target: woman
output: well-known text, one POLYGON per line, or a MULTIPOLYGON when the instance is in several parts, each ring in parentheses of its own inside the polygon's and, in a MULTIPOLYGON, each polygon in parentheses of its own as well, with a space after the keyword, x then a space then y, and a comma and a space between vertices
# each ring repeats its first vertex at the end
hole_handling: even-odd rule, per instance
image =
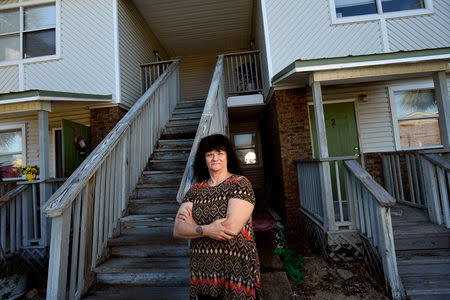
POLYGON ((191 274, 191 280, 190 299, 260 299, 260 282, 259 261, 251 221, 251 216, 255 202, 254 194, 250 183, 247 178, 235 174, 239 172, 239 162, 228 138, 222 135, 216 134, 201 139, 194 163, 194 175, 200 182, 192 186, 186 195, 177 214, 174 227, 174 238, 190 239, 191 256, 190 260, 191 274))

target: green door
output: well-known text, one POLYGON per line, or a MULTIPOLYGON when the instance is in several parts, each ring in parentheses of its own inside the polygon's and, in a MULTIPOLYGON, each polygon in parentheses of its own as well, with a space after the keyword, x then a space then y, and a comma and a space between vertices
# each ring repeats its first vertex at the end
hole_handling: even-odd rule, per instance
MULTIPOLYGON (((357 128, 353 101, 344 103, 332 104, 324 104, 324 113, 328 146, 329 157, 348 156, 359 156, 359 149, 357 128)), ((313 135, 314 153, 315 157, 319 156, 318 152, 317 135, 315 120, 314 108, 312 104, 310 107, 310 112, 311 126, 313 135)), ((331 177, 333 185, 333 190, 334 200, 338 201, 336 179, 336 172, 334 163, 330 164, 331 177)), ((346 199, 343 166, 342 162, 339 162, 339 174, 342 199, 346 199)))
POLYGON ((73 172, 81 163, 85 159, 89 153, 90 139, 90 128, 87 126, 73 122, 69 120, 63 120, 62 133, 63 171, 64 176, 66 177, 70 176, 73 172))

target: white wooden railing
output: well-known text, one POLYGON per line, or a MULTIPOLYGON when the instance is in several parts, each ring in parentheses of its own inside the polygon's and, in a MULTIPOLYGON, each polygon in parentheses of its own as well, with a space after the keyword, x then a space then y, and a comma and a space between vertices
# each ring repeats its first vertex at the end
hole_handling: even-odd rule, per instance
POLYGON ((424 185, 422 165, 419 151, 415 150, 416 151, 400 151, 383 153, 381 154, 385 187, 386 189, 398 202, 417 207, 424 208, 426 204, 425 186, 424 185))
POLYGON ((347 157, 333 157, 318 159, 304 159, 296 161, 298 178, 300 204, 301 208, 314 217, 329 230, 343 229, 345 228, 350 229, 354 228, 349 212, 352 204, 346 196, 344 182, 341 180, 343 169, 342 161, 358 159, 352 155, 347 157), (333 173, 326 176, 330 179, 325 182, 322 180, 320 164, 330 164, 330 169, 333 173), (328 195, 323 194, 323 184, 330 184, 332 193, 328 195))
POLYGON ((52 218, 50 252, 47 291, 47 299, 79 299, 93 281, 92 270, 106 253, 107 240, 116 234, 120 217, 122 216, 127 205, 129 195, 134 189, 139 177, 144 169, 157 141, 177 102, 179 93, 179 61, 174 61, 117 124, 106 137, 47 202, 45 208, 45 214, 52 218))
POLYGON ((188 160, 177 195, 177 200, 180 204, 189 189, 195 182, 193 167, 194 160, 198 147, 199 143, 202 138, 211 134, 218 133, 226 135, 228 134, 228 123, 227 106, 225 94, 225 84, 224 77, 223 56, 219 55, 204 108, 188 160))
POLYGON ((344 161, 345 170, 346 192, 350 202, 354 203, 354 207, 351 212, 355 224, 360 233, 364 245, 366 260, 373 266, 381 265, 386 284, 392 295, 392 299, 404 299, 405 295, 400 278, 398 273, 395 250, 390 209, 396 202, 394 198, 382 187, 355 161, 344 161))
POLYGON ((225 73, 226 91, 227 95, 239 95, 255 93, 262 93, 263 91, 261 55, 259 49, 254 51, 250 51, 234 53, 229 53, 224 55, 225 65, 225 73))
POLYGON ((141 66, 141 84, 142 94, 143 94, 149 89, 151 85, 153 85, 156 81, 165 71, 171 64, 174 60, 168 60, 164 61, 154 62, 143 64, 141 66))
MULTIPOLYGON (((47 247, 45 237, 47 230, 47 224, 45 216, 43 216, 41 206, 39 187, 41 180, 34 181, 20 181, 14 182, 15 187, 10 190, 0 197, 0 237, 1 247, 6 255, 17 253, 24 248, 34 246, 47 247)), ((56 190, 65 179, 49 179, 44 181, 52 185, 52 188, 56 190)))
POLYGON ((439 224, 444 224, 446 228, 450 228, 450 212, 449 208, 450 190, 450 158, 448 157, 450 154, 448 150, 444 151, 440 151, 437 153, 423 153, 421 156, 425 185, 425 189, 427 200, 427 207, 430 220, 434 223, 439 224))

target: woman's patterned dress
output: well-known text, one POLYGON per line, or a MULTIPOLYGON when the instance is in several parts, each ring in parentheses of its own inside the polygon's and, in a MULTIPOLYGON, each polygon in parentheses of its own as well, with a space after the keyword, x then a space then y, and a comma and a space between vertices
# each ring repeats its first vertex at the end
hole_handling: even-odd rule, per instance
MULTIPOLYGON (((214 296, 221 296, 225 299, 256 299, 256 294, 261 299, 259 261, 251 222, 251 218, 241 230, 239 234, 229 241, 219 241, 209 238, 200 238, 192 239, 190 245, 190 255, 191 281, 190 296, 194 300, 197 294, 202 294, 214 296)), ((229 199, 236 198, 242 199, 254 204, 255 198, 251 185, 248 179, 242 176, 233 175, 216 186, 208 186, 206 181, 193 185, 185 196, 183 202, 193 202, 192 215, 198 225, 207 225, 220 218, 225 218, 229 199)))

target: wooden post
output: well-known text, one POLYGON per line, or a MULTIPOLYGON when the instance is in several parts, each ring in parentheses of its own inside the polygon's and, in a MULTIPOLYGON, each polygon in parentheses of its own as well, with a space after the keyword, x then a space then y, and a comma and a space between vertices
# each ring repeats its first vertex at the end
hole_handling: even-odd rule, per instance
POLYGON ((441 71, 433 73, 433 79, 434 83, 435 91, 436 102, 438 107, 439 113, 439 126, 440 130, 441 142, 446 148, 450 148, 450 103, 446 75, 446 71, 441 71))
MULTIPOLYGON (((39 120, 39 164, 40 172, 39 176, 40 180, 46 180, 50 177, 49 170, 49 137, 48 116, 48 112, 42 110, 38 112, 39 120)), ((51 197, 51 184, 43 182, 40 185, 40 195, 41 217, 41 239, 40 243, 43 247, 49 245, 50 221, 43 214, 45 202, 51 197)))
MULTIPOLYGON (((321 86, 320 82, 312 81, 311 85, 314 104, 315 119, 317 131, 317 135, 319 158, 328 158, 328 149, 323 104, 322 99, 321 86)), ((330 169, 329 162, 322 162, 320 165, 320 175, 321 181, 323 206, 325 210, 324 215, 324 227, 329 230, 336 230, 333 199, 330 169)))
POLYGON ((66 291, 67 271, 69 247, 71 215, 71 208, 65 210, 61 216, 55 217, 52 219, 50 252, 49 261, 50 262, 49 267, 47 285, 47 292, 46 299, 66 299, 66 291))

